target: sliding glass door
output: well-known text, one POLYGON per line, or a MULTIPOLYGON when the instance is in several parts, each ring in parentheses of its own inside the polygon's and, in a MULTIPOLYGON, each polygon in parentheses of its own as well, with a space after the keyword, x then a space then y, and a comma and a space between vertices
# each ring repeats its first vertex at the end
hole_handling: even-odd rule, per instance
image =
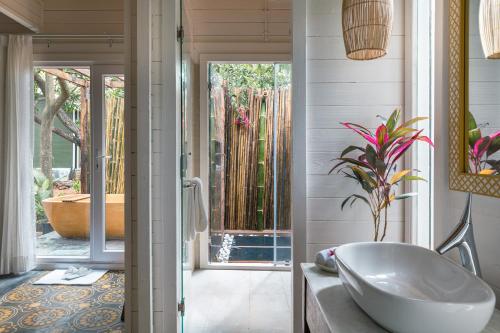
POLYGON ((37 237, 36 244, 36 254, 40 262, 123 262, 124 220, 124 95, 124 79, 122 66, 94 66, 41 66, 35 68, 35 120, 34 191, 37 217, 36 222, 37 237))

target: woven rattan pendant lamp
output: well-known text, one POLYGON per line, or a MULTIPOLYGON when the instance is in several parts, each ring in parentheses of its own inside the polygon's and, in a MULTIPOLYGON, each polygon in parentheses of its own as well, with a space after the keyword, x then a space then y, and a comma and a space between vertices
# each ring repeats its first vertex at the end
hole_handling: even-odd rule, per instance
POLYGON ((393 18, 393 0, 343 0, 342 7, 342 23, 345 48, 347 57, 354 60, 369 60, 379 58, 386 55, 392 30, 393 18))
POLYGON ((491 59, 500 59, 500 0, 481 0, 479 10, 479 28, 482 46, 486 58, 491 59))

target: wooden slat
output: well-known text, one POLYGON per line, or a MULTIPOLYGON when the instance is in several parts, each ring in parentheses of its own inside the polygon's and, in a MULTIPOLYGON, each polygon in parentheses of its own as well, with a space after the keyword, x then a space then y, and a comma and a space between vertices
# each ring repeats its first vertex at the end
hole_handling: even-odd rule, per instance
POLYGON ((469 105, 500 105, 500 80, 495 82, 476 82, 470 85, 469 94, 469 105))
POLYGON ((42 23, 43 10, 41 1, 37 0, 0 0, 0 13, 3 13, 22 25, 31 30, 37 32, 40 30, 42 23))
POLYGON ((367 142, 360 136, 348 129, 342 128, 344 129, 309 129, 307 133, 308 152, 335 152, 340 154, 347 146, 354 145, 365 146, 367 142))
POLYGON ((308 81, 318 83, 347 82, 404 82, 404 60, 394 59, 387 59, 383 58, 368 62, 364 62, 348 60, 308 60, 308 81))
POLYGON ((122 24, 108 24, 108 23, 96 25, 94 24, 74 24, 66 23, 62 24, 58 23, 50 23, 46 22, 43 29, 43 33, 48 34, 56 34, 77 35, 83 35, 87 34, 94 35, 118 35, 123 34, 124 28, 122 24))
POLYGON ((124 15, 122 10, 64 10, 66 11, 60 10, 54 11, 46 10, 44 14, 44 19, 47 24, 55 23, 64 24, 62 23, 79 24, 124 24, 124 15))
MULTIPOLYGON (((314 60, 325 59, 329 60, 340 59, 347 60, 342 37, 339 36, 335 37, 307 37, 308 50, 307 57, 314 60)), ((392 36, 389 45, 388 52, 384 59, 404 59, 404 46, 405 40, 404 36, 392 36)))
MULTIPOLYGON (((307 227, 307 243, 342 243, 359 242, 372 240, 374 233, 373 221, 365 220, 359 218, 349 221, 309 221, 307 227)), ((404 222, 388 222, 387 231, 388 233, 387 238, 397 241, 403 241, 404 237, 404 222)), ((364 209, 361 207, 362 203, 358 203, 352 208, 347 209, 354 212, 364 209)))
POLYGON ((478 82, 496 82, 500 81, 500 62, 486 59, 469 59, 469 83, 478 82))
POLYGON ((346 121, 365 125, 363 126, 370 128, 375 128, 381 123, 381 119, 376 116, 379 115, 388 118, 393 111, 399 105, 385 106, 379 106, 369 105, 367 106, 309 106, 307 109, 307 127, 313 129, 341 129, 346 128, 340 124, 346 121))
MULTIPOLYGON (((371 214, 367 205, 360 201, 357 201, 351 209, 349 206, 341 210, 341 204, 344 198, 307 198, 308 220, 313 221, 372 221, 371 214)), ((397 221, 402 222, 404 219, 404 203, 401 201, 397 201, 392 204, 388 211, 388 221, 397 221)), ((347 192, 346 196, 350 194, 347 192)))
MULTIPOLYGON (((309 16, 307 24, 307 36, 342 36, 341 15, 342 0, 333 0, 331 1, 308 1, 308 14, 309 16)), ((392 35, 396 35, 403 36, 405 33, 404 19, 405 15, 404 8, 404 0, 394 0, 394 18, 392 35)))
POLYGON ((212 9, 216 10, 221 9, 235 9, 239 10, 256 9, 265 9, 265 0, 255 0, 251 1, 245 0, 212 0, 208 1, 204 0, 185 0, 185 7, 191 9, 212 9))
MULTIPOLYGON (((217 23, 200 23, 195 25, 193 32, 195 36, 210 36, 214 37, 221 36, 264 36, 266 27, 265 23, 224 23, 221 22, 217 23)), ((287 23, 269 23, 267 26, 267 35, 272 36, 289 36, 290 32, 290 25, 287 23)))
POLYGON ((44 7, 45 11, 57 10, 63 11, 72 10, 70 11, 87 10, 124 10, 124 0, 84 0, 86 1, 78 0, 44 0, 44 7))
POLYGON ((260 36, 264 34, 264 23, 248 23, 244 24, 236 23, 201 23, 194 26, 194 34, 197 36, 260 36))
POLYGON ((404 83, 398 83, 384 82, 370 83, 363 82, 359 83, 309 83, 308 105, 320 106, 323 105, 338 105, 353 106, 357 105, 361 106, 370 105, 403 105, 404 99, 404 83))
POLYGON ((291 10, 275 10, 269 11, 266 15, 266 12, 262 10, 244 10, 230 9, 232 10, 222 9, 217 10, 211 9, 205 9, 203 10, 189 10, 188 15, 194 24, 205 23, 232 23, 236 22, 241 23, 263 23, 267 15, 267 17, 269 22, 291 22, 291 10))

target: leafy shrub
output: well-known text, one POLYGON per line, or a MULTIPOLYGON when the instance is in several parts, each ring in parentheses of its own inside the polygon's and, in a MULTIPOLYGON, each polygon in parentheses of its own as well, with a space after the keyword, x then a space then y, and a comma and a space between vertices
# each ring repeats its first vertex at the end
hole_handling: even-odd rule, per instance
POLYGON ((51 190, 52 185, 50 181, 43 173, 38 170, 34 170, 34 196, 36 217, 37 223, 42 222, 40 221, 46 220, 46 215, 42 203, 42 201, 52 196, 52 188, 51 190))

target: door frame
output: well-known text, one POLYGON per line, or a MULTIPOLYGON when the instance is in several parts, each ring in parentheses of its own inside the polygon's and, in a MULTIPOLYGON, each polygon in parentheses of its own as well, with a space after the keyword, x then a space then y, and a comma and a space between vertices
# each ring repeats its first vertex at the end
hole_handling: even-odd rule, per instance
MULTIPOLYGON (((207 203, 208 209, 209 195, 209 146, 208 95, 208 64, 212 62, 226 63, 291 63, 293 72, 293 64, 290 55, 286 54, 200 54, 200 112, 199 121, 200 127, 199 144, 200 178, 205 185, 203 188, 203 196, 207 203)), ((204 232, 200 233, 199 242, 199 261, 201 269, 238 270, 266 270, 287 271, 291 271, 291 265, 276 265, 273 263, 230 263, 226 264, 214 263, 209 262, 208 244, 210 225, 204 232)), ((292 248, 292 257, 291 264, 293 261, 293 245, 292 248)))
MULTIPOLYGON (((95 246, 95 237, 96 227, 92 222, 97 213, 92 204, 91 207, 91 217, 89 238, 90 254, 88 257, 78 256, 48 256, 36 257, 36 261, 37 269, 63 269, 75 264, 83 264, 88 267, 95 268, 124 269, 125 259, 124 251, 120 251, 120 258, 114 256, 109 260, 103 260, 102 255, 97 257, 95 255, 96 251, 95 246)), ((33 63, 33 68, 40 67, 52 68, 73 67, 89 67, 91 74, 91 91, 90 106, 91 114, 99 115, 103 116, 102 107, 97 109, 99 113, 95 113, 96 107, 92 91, 95 83, 92 77, 94 74, 94 68, 120 68, 123 75, 124 75, 125 68, 123 64, 104 64, 92 61, 49 61, 35 60, 33 63)), ((96 183, 95 166, 96 164, 94 150, 95 145, 94 140, 96 128, 95 123, 95 117, 91 117, 91 152, 90 162, 92 166, 90 171, 91 173, 91 195, 94 196, 94 187, 96 183)), ((125 132, 127 132, 128 122, 125 120, 125 132)), ((124 238, 124 246, 126 246, 126 241, 124 238)), ((127 185, 124 190, 127 192, 127 185)), ((102 222, 102 227, 106 224, 102 222)), ((105 73, 109 75, 114 73, 105 73)), ((127 160, 127 151, 125 157, 127 160)), ((125 198, 127 197, 127 193, 125 193, 125 198)))
POLYGON ((91 224, 90 241, 91 247, 91 261, 95 262, 116 263, 124 263, 124 251, 106 250, 106 235, 105 230, 106 224, 105 195, 106 191, 105 168, 105 149, 106 145, 105 134, 106 119, 105 108, 105 87, 104 80, 105 76, 118 75, 124 75, 125 68, 121 65, 99 65, 98 64, 90 66, 91 76, 91 97, 90 101, 91 109, 91 130, 92 136, 91 140, 92 156, 92 195, 94 203, 92 206, 92 220, 97 222, 91 224))

